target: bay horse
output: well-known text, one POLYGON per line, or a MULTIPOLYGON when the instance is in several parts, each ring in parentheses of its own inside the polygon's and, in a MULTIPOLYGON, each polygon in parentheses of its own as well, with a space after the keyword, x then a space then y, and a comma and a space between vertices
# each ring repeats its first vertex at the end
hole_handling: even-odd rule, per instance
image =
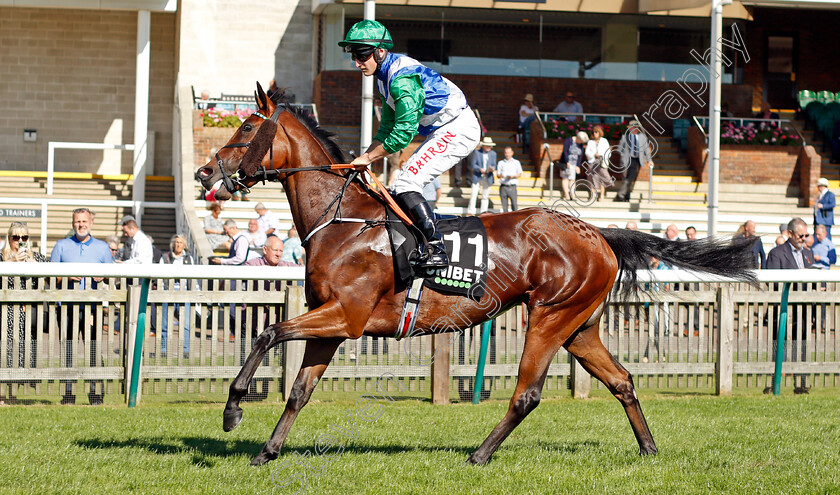
MULTIPOLYGON (((634 389, 632 377, 602 345, 597 326, 617 277, 623 273, 624 289, 617 296, 625 299, 636 286, 636 270, 647 268, 651 255, 677 267, 751 280, 751 241, 708 239, 690 242, 672 242, 644 233, 619 229, 599 229, 575 217, 544 208, 531 208, 508 213, 480 215, 488 238, 489 264, 485 296, 478 301, 424 290, 413 336, 443 331, 459 331, 482 322, 516 304, 525 303, 529 311, 529 322, 515 386, 506 414, 481 445, 467 458, 469 463, 484 464, 519 423, 538 405, 550 362, 562 345, 590 374, 600 380, 622 404, 643 455, 658 452, 634 389), (441 328, 440 321, 456 322, 441 328)), ((394 336, 407 291, 397 289, 388 236, 383 227, 368 228, 358 223, 337 223, 317 231, 308 242, 305 287, 308 313, 270 326, 259 335, 243 367, 231 385, 223 416, 225 432, 234 429, 242 419, 240 403, 258 366, 269 349, 287 340, 306 340, 303 362, 274 433, 250 464, 260 465, 277 458, 297 415, 306 404, 340 344, 347 339, 394 336)), ((229 199, 234 190, 255 185, 268 171, 347 162, 333 137, 305 114, 284 104, 278 94, 268 97, 258 83, 255 96, 259 110, 245 120, 214 159, 196 171, 196 177, 214 199, 229 199)), ((303 240, 340 206, 345 217, 385 220, 384 203, 367 192, 359 180, 345 186, 345 172, 333 170, 287 172, 280 174, 296 228, 303 240), (346 187, 343 200, 332 201, 346 187)))

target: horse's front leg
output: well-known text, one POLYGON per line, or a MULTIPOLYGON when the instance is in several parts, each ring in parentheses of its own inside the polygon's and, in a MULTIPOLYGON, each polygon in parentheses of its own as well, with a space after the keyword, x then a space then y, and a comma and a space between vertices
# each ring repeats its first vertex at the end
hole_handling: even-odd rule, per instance
POLYGON ((303 362, 286 403, 285 409, 273 433, 260 452, 252 461, 251 465, 260 465, 277 458, 287 437, 292 425, 301 409, 307 404, 318 382, 325 371, 336 350, 345 339, 326 339, 322 341, 307 341, 303 362))
POLYGON ((239 373, 231 384, 229 391, 229 396, 224 412, 224 430, 229 431, 236 427, 242 419, 242 410, 239 406, 241 399, 246 395, 250 382, 268 350, 283 341, 299 339, 338 339, 355 338, 361 335, 361 327, 354 334, 339 302, 332 301, 316 309, 290 320, 272 325, 262 332, 255 341, 252 350, 239 373))

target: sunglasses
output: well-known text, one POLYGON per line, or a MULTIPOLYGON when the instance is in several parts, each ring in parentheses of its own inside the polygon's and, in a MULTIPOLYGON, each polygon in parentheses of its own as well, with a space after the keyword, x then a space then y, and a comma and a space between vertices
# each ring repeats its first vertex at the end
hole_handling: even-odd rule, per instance
POLYGON ((12 235, 10 240, 17 242, 21 241, 26 242, 29 240, 29 235, 20 236, 18 235, 12 235))
POLYGON ((355 50, 349 52, 352 59, 360 63, 364 63, 372 57, 375 50, 372 48, 369 49, 355 50))

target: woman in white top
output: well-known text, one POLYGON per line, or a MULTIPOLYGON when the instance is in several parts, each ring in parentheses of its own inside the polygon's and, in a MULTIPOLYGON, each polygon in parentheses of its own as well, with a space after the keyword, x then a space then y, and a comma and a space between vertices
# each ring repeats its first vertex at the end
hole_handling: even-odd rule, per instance
POLYGON ((604 130, 600 125, 596 125, 592 131, 592 139, 588 141, 585 150, 585 155, 588 165, 588 169, 592 183, 598 191, 596 200, 604 199, 606 187, 612 184, 611 178, 609 174, 609 163, 608 158, 609 144, 607 140, 604 136, 604 130))
MULTIPOLYGON (((159 261, 160 264, 185 265, 193 265, 194 261, 191 255, 186 249, 186 236, 179 234, 174 234, 170 240, 170 251, 164 254, 159 261)), ((179 324, 184 342, 184 356, 188 358, 190 347, 190 335, 191 303, 175 303, 174 313, 173 316, 178 318, 179 324)), ((163 315, 162 320, 162 333, 161 352, 167 353, 167 338, 169 318, 168 303, 164 303, 162 309, 163 315)), ((175 277, 172 290, 181 290, 181 286, 180 279, 175 277)), ((184 290, 188 290, 190 283, 189 279, 184 281, 186 285, 184 290)), ((164 281, 165 289, 169 291, 168 280, 164 281)), ((200 289, 197 280, 195 283, 195 290, 200 289)))

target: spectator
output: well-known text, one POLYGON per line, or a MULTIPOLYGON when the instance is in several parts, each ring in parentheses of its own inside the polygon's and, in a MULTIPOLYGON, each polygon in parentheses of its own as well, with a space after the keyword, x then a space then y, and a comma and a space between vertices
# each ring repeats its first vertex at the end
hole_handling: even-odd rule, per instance
POLYGON ((721 118, 732 118, 733 114, 729 111, 728 103, 724 102, 721 106, 721 112, 720 114, 721 118))
POLYGON ((632 221, 628 221, 626 224, 625 229, 634 231, 638 231, 638 227, 636 222, 632 221))
POLYGON ((209 90, 205 89, 201 91, 201 99, 198 101, 197 106, 198 109, 210 109, 215 108, 215 104, 210 102, 209 103, 210 95, 209 90))
POLYGON ((432 181, 424 185, 423 191, 422 193, 424 198, 429 205, 432 211, 436 208, 436 203, 439 199, 441 194, 441 183, 439 177, 435 177, 432 181))
POLYGON ((525 96, 519 110, 519 125, 523 138, 522 142, 523 146, 523 149, 526 149, 530 142, 530 123, 537 119, 536 114, 539 110, 537 106, 534 103, 534 98, 532 94, 528 92, 525 96))
POLYGON ((287 232, 287 238, 283 240, 283 249, 282 260, 284 261, 291 262, 297 265, 303 265, 305 262, 305 252, 295 227, 293 225, 287 232))
POLYGON ((152 262, 156 264, 159 263, 164 254, 164 252, 155 246, 155 242, 153 237, 150 235, 146 235, 149 241, 152 246, 153 257, 152 258, 152 262))
MULTIPOLYGON (((250 260, 244 263, 244 265, 251 266, 272 266, 289 267, 300 266, 296 263, 283 260, 284 248, 284 243, 276 236, 269 236, 263 248, 264 255, 262 257, 250 260)), ((281 287, 282 281, 275 281, 278 291, 281 287)), ((271 282, 265 281, 267 291, 271 282)))
MULTIPOLYGON (((72 217, 74 233, 72 237, 59 240, 55 245, 51 254, 50 262, 113 263, 113 259, 109 245, 105 242, 94 238, 90 233, 93 223, 93 214, 88 208, 79 208, 73 211, 72 217)), ((75 337, 85 335, 85 329, 89 330, 91 335, 90 350, 90 364, 95 367, 101 365, 97 348, 98 330, 102 328, 102 321, 90 327, 84 316, 86 304, 90 308, 89 315, 96 315, 94 303, 81 303, 78 307, 77 331, 73 332, 71 320, 75 308, 69 306, 66 311, 60 311, 63 316, 61 325, 65 332, 65 348, 64 363, 66 367, 73 367, 74 356, 73 345, 75 337)), ((104 400, 104 382, 100 381, 88 381, 91 389, 88 395, 91 406, 102 404, 104 400), (101 393, 96 392, 97 383, 100 387, 101 393)), ((66 285, 61 286, 65 280, 57 279, 61 288, 77 289, 82 290, 87 289, 84 278, 78 277, 69 277, 66 281, 66 285)), ((72 381, 64 380, 65 392, 61 401, 62 405, 75 403, 75 396, 72 392, 72 381)), ((93 277, 94 285, 102 281, 104 277, 93 277)))
POLYGON ((779 225, 780 237, 783 237, 784 241, 785 243, 789 237, 789 232, 786 223, 785 225, 784 223, 779 225))
MULTIPOLYGON (((566 114, 570 113, 581 114, 584 112, 581 104, 575 100, 575 96, 573 92, 567 90, 565 94, 565 99, 556 106, 553 111, 556 113, 566 114)), ((570 115, 568 116, 564 116, 565 120, 569 122, 575 122, 579 117, 575 115, 570 115)))
POLYGON ((111 254, 115 261, 124 259, 122 250, 119 248, 120 240, 115 236, 111 235, 106 237, 105 241, 109 246, 111 254))
POLYGON ((479 211, 484 212, 489 209, 489 191, 493 181, 497 160, 496 152, 492 149, 496 143, 489 137, 484 137, 480 144, 480 148, 473 153, 471 158, 472 174, 472 183, 470 200, 467 211, 469 215, 475 215, 479 188, 481 189, 481 205, 479 211))
POLYGON ((231 239, 231 246, 228 256, 223 258, 217 257, 213 257, 209 258, 209 264, 234 265, 241 265, 247 260, 248 246, 248 238, 246 234, 238 229, 236 222, 232 219, 227 219, 224 224, 224 229, 226 233, 231 239))
MULTIPOLYGON (((813 254, 805 245, 805 240, 808 235, 807 225, 802 219, 797 217, 788 222, 788 240, 783 244, 772 249, 769 253, 767 259, 767 269, 801 269, 810 267, 814 262, 813 254)), ((788 319, 792 343, 791 355, 793 360, 806 361, 807 353, 806 338, 808 331, 803 324, 800 328, 798 320, 798 313, 799 309, 797 305, 793 305, 788 319)), ((806 384, 806 374, 796 374, 793 381, 800 384, 793 389, 795 394, 808 394, 809 388, 806 384)), ((773 357, 776 353, 778 326, 778 321, 774 327, 773 338, 773 357)), ((797 283, 792 289, 806 290, 805 284, 800 288, 797 283)), ((770 393, 772 387, 766 387, 763 393, 770 393)))
POLYGON ((279 221, 273 213, 264 206, 262 202, 259 202, 255 207, 255 211, 259 216, 258 220, 259 230, 267 236, 274 235, 279 228, 279 221))
POLYGON ((685 229, 686 240, 691 241, 697 240, 696 239, 696 230, 697 229, 692 226, 690 226, 685 229))
POLYGON ((620 189, 614 200, 620 202, 628 202, 630 198, 635 182, 642 164, 653 167, 648 140, 645 134, 640 132, 641 126, 638 121, 634 120, 629 122, 628 132, 623 135, 618 146, 618 150, 621 156, 621 167, 624 172, 624 178, 620 189))
POLYGON ((763 100, 761 107, 761 111, 755 114, 755 118, 758 119, 778 120, 780 118, 778 113, 772 111, 769 102, 763 100))
POLYGON ((592 139, 588 141, 585 150, 585 154, 588 165, 588 169, 593 187, 597 190, 596 201, 605 197, 606 187, 611 186, 613 182, 609 174, 609 150, 610 146, 608 140, 604 137, 604 130, 600 125, 596 125, 592 131, 592 139))
POLYGON ((815 232, 815 241, 811 248, 816 266, 822 269, 828 270, 831 265, 835 264, 837 259, 836 254, 836 248, 831 239, 827 235, 827 228, 823 225, 817 225, 815 232))
MULTIPOLYGON (((27 224, 23 222, 12 222, 8 230, 4 245, 0 251, 0 262, 47 262, 47 258, 39 252, 33 252, 29 246, 29 232, 27 224)), ((18 311, 18 349, 17 364, 21 369, 25 366, 26 306, 19 306, 18 311)), ((6 368, 12 368, 14 344, 13 332, 15 307, 10 305, 6 309, 6 323, 6 368)), ((36 340, 38 333, 37 325, 34 315, 31 320, 30 368, 36 367, 37 361, 37 345, 36 340)), ((20 277, 20 288, 28 287, 33 289, 37 288, 38 278, 32 278, 31 284, 28 277, 20 277)), ((15 277, 8 276, 5 288, 10 291, 15 290, 15 277)), ((37 310, 38 306, 29 306, 37 310)))
POLYGON ((585 153, 584 148, 589 141, 589 137, 584 131, 580 131, 575 136, 567 138, 564 142, 563 151, 560 161, 561 186, 564 198, 570 199, 570 184, 575 181, 577 174, 581 173, 581 166, 584 160, 585 153))
POLYGON ((679 231, 677 225, 671 223, 666 229, 665 238, 670 241, 680 241, 679 235, 679 231))
POLYGON ((151 241, 139 227, 136 222, 133 216, 127 215, 120 220, 119 225, 121 225, 124 235, 131 239, 131 248, 130 253, 127 259, 119 262, 129 264, 149 264, 153 263, 154 255, 154 249, 151 241))
POLYGON ((835 195, 828 190, 828 180, 825 178, 820 178, 817 182, 818 196, 814 211, 814 221, 815 227, 819 225, 825 226, 827 238, 831 241, 831 230, 834 220, 833 210, 835 206, 835 195))
POLYGON ((249 220, 247 233, 244 233, 248 236, 249 246, 248 259, 254 259, 260 257, 262 250, 262 248, 265 244, 267 236, 259 230, 259 224, 256 218, 253 218, 249 220))
POLYGON ((787 242, 787 238, 784 236, 780 235, 776 238, 775 242, 775 246, 780 246, 786 243, 787 242))
POLYGON ((521 175, 523 171, 520 162, 513 158, 513 149, 508 145, 504 150, 504 159, 498 162, 496 170, 497 175, 500 180, 500 193, 502 206, 504 212, 508 212, 508 200, 510 200, 512 211, 517 211, 517 180, 521 175))
POLYGON ((211 214, 205 217, 204 222, 205 231, 212 250, 225 250, 230 248, 230 239, 224 232, 224 221, 219 218, 220 214, 222 210, 222 206, 218 203, 212 203, 209 207, 211 214))
MULTIPOLYGON (((194 261, 190 253, 186 251, 186 239, 184 235, 176 234, 170 238, 170 250, 161 257, 158 264, 183 265, 193 265, 194 261)), ((184 340, 184 357, 189 359, 191 318, 191 304, 187 302, 182 304, 174 304, 174 316, 179 320, 180 330, 184 340)), ((164 303, 162 310, 163 314, 161 352, 166 356, 167 350, 168 316, 168 303, 164 303)), ((175 278, 171 290, 177 291, 182 290, 181 280, 175 278)), ((184 280, 183 290, 189 290, 190 280, 184 280)), ((165 279, 164 284, 165 290, 170 290, 169 281, 165 279)), ((198 286, 196 281, 196 290, 198 286)))
MULTIPOLYGON (((739 228, 740 234, 737 232, 733 239, 750 238, 756 238, 752 249, 755 262, 754 268, 765 268, 766 258, 764 249, 760 238, 756 236, 756 225, 754 221, 748 220, 739 228)), ((782 243, 786 242, 783 238, 782 243)), ((775 245, 779 245, 778 241, 775 245)))
POLYGON ((606 227, 609 228, 613 228, 615 229, 620 228, 615 224, 610 224, 606 227))

